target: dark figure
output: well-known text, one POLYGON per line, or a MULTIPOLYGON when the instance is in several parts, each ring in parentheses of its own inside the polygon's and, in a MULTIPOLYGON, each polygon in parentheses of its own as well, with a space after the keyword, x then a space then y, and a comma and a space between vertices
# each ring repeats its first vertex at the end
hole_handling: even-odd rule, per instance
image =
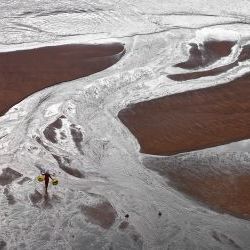
POLYGON ((162 214, 159 210, 158 216, 161 216, 162 214))
POLYGON ((125 218, 129 218, 129 214, 127 214, 126 213, 125 218))
POLYGON ((44 174, 45 179, 44 177, 45 185, 45 192, 47 195, 47 191, 49 182, 49 177, 52 181, 53 179, 47 170, 45 173, 41 173, 43 176, 44 174))

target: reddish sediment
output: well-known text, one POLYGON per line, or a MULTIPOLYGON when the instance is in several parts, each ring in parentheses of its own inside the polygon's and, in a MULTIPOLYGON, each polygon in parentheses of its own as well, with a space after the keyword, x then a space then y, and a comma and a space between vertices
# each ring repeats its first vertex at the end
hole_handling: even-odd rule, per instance
POLYGON ((147 166, 168 179, 168 184, 187 195, 202 203, 210 208, 222 213, 227 213, 240 218, 250 219, 250 173, 245 173, 244 171, 237 173, 226 171, 223 174, 223 169, 227 169, 225 166, 220 166, 221 171, 216 172, 210 171, 210 173, 204 173, 204 167, 200 166, 198 171, 190 166, 190 167, 177 167, 164 166, 164 163, 154 167, 153 159, 151 163, 147 166))
POLYGON ((185 178, 182 173, 169 173, 170 179, 175 182, 176 186, 181 188, 180 190, 205 203, 210 207, 220 211, 228 213, 238 217, 243 218, 250 219, 250 175, 226 175, 228 174, 221 175, 207 176, 203 176, 203 178, 185 178))
POLYGON ((109 67, 121 59, 125 51, 124 46, 119 43, 113 43, 109 44, 85 45, 79 44, 75 44, 55 46, 46 47, 17 51, 0 53, 0 115, 2 115, 10 109, 14 105, 33 93, 50 86, 63 82, 72 80, 98 72, 109 67))
POLYGON ((250 58, 250 44, 246 45, 244 45, 240 54, 238 58, 239 61, 241 62, 247 60, 249 60, 250 58))
POLYGON ((232 47, 235 45, 235 41, 220 41, 212 40, 210 41, 206 41, 202 44, 196 45, 198 44, 192 43, 189 44, 191 47, 189 51, 189 59, 185 62, 179 63, 175 65, 175 67, 179 67, 185 69, 195 69, 209 65, 224 57, 228 56, 231 52, 232 47))
POLYGON ((216 86, 177 94, 130 105, 119 112, 118 117, 137 139, 141 147, 140 152, 155 155, 171 155, 184 152, 212 147, 232 142, 250 138, 250 98, 250 73, 249 73, 226 84, 216 86))
POLYGON ((225 72, 239 65, 237 60, 236 62, 226 65, 218 67, 214 69, 204 71, 192 72, 188 73, 176 74, 168 75, 168 79, 169 78, 172 80, 179 81, 183 81, 195 79, 208 76, 215 76, 225 72))
MULTIPOLYGON (((182 73, 178 74, 174 74, 168 75, 168 79, 169 78, 176 81, 184 81, 209 76, 213 76, 221 74, 239 65, 239 61, 240 62, 250 59, 250 45, 245 45, 242 49, 241 53, 236 61, 227 65, 224 65, 213 69, 195 72, 182 73)), ((199 68, 203 66, 206 66, 202 60, 203 57, 197 51, 196 55, 195 53, 190 54, 190 58, 188 62, 178 64, 176 65, 180 65, 184 64, 184 66, 179 67, 191 69, 199 68), (199 66, 197 67, 192 67, 189 65, 194 65, 194 61, 196 66, 197 66, 199 61, 199 66), (190 67, 185 67, 188 66, 190 67)), ((214 51, 219 52, 221 48, 222 53, 219 55, 223 55, 226 56, 230 46, 225 42, 221 42, 217 44, 213 44, 214 51)), ((209 60, 209 56, 205 57, 205 61, 207 61, 211 62, 211 60, 209 60)), ((219 57, 218 55, 217 59, 221 58, 223 56, 219 57)))

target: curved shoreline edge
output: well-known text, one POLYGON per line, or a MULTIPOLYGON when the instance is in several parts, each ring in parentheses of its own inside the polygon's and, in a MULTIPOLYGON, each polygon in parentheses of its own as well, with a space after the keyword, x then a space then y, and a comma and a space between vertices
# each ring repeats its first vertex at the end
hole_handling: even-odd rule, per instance
POLYGON ((72 44, 42 47, 33 49, 5 52, 0 53, 0 116, 4 115, 10 108, 32 94, 45 88, 64 82, 77 79, 86 76, 99 72, 111 66, 120 60, 125 52, 125 48, 123 44, 119 43, 111 43, 109 44, 72 44))

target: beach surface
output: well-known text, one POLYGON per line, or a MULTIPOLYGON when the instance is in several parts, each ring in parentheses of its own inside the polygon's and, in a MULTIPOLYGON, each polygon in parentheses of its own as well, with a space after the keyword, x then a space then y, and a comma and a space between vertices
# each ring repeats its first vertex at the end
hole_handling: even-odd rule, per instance
POLYGON ((241 0, 233 1, 224 0, 190 1, 130 0, 78 1, 33 1, 1 0, 0 5, 0 116, 0 214, 1 220, 0 249, 40 250, 49 249, 71 250, 86 249, 90 250, 111 249, 151 250, 158 249, 180 250, 201 249, 231 250, 248 249, 250 245, 249 197, 248 193, 250 170, 249 110, 250 26, 249 16, 250 2, 241 0), (36 178, 42 170, 47 170, 60 182, 55 186, 50 183, 46 195, 43 182, 38 182, 36 178))

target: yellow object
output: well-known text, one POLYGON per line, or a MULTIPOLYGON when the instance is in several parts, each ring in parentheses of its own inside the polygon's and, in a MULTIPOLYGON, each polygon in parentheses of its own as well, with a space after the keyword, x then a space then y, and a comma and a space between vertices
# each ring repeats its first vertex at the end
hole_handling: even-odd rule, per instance
POLYGON ((44 181, 44 176, 42 175, 38 176, 37 175, 37 180, 40 182, 44 181))
POLYGON ((57 179, 53 179, 52 181, 52 185, 58 185, 58 180, 57 179))

